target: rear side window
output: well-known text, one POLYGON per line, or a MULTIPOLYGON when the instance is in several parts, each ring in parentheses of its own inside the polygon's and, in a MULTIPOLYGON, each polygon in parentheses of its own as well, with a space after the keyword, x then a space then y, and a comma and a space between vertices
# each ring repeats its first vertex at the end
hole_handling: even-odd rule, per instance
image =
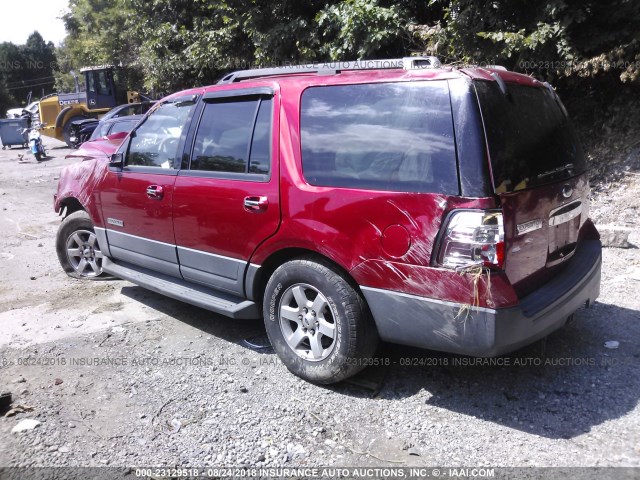
POLYGON ((271 125, 272 99, 246 98, 240 99, 206 102, 194 143, 191 162, 191 170, 216 172, 268 174, 270 165, 271 125))
POLYGON ((516 191, 566 179, 586 171, 586 166, 583 152, 564 108, 555 94, 546 88, 507 84, 507 95, 501 92, 496 82, 477 81, 476 85, 486 133, 496 194, 516 191))
POLYGON ((368 84, 309 88, 303 93, 301 112, 301 138, 303 173, 306 180, 312 185, 409 192, 435 192, 454 194, 459 193, 452 118, 447 81, 430 81, 426 82, 368 84))

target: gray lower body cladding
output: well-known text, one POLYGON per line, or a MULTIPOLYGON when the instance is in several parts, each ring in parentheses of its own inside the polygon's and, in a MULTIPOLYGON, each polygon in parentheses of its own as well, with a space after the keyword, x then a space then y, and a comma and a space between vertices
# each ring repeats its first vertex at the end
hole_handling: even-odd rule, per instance
POLYGON ((579 249, 563 270, 550 281, 521 300, 520 304, 514 307, 502 309, 474 308, 466 309, 462 304, 442 301, 385 290, 361 287, 373 315, 381 339, 389 342, 454 353, 487 357, 506 354, 531 343, 562 327, 569 316, 582 306, 593 302, 599 295, 601 268, 601 243, 597 240, 582 242, 579 249))

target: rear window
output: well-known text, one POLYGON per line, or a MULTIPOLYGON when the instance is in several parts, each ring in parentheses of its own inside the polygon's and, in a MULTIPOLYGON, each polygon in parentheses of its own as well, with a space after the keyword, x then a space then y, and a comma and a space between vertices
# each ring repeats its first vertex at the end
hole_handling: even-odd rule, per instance
POLYGON ((431 81, 429 82, 391 83, 319 87, 308 88, 302 96, 301 119, 301 138, 303 175, 311 185, 408 192, 435 192, 454 194, 459 193, 452 118, 447 81, 431 81))
POLYGON ((476 85, 486 133, 496 194, 515 191, 563 180, 584 172, 586 168, 583 152, 564 108, 553 92, 546 88, 532 87, 511 84, 507 84, 507 95, 501 92, 496 82, 478 81, 476 85))

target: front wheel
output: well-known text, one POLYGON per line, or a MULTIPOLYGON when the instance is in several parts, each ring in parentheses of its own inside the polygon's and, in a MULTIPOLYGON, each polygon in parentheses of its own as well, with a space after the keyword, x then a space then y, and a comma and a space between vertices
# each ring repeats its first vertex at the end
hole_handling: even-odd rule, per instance
POLYGON ((378 341, 376 329, 367 306, 359 292, 330 263, 314 258, 304 258, 287 262, 275 270, 266 287, 264 302, 264 319, 268 336, 274 349, 287 368, 296 375, 311 382, 323 384, 336 383, 355 374, 364 367, 375 352, 378 341))
POLYGON ((34 154, 37 161, 40 162, 42 159, 43 158, 41 152, 39 151, 34 154))
POLYGON ((59 260, 63 268, 68 275, 75 278, 96 278, 102 275, 102 263, 103 255, 100 249, 91 219, 86 211, 77 211, 67 216, 63 221, 58 230, 56 242, 56 249, 59 260))
POLYGON ((69 148, 73 148, 73 145, 70 139, 71 135, 71 124, 77 121, 86 120, 87 117, 81 116, 74 116, 68 120, 65 124, 63 128, 63 137, 65 142, 69 148))

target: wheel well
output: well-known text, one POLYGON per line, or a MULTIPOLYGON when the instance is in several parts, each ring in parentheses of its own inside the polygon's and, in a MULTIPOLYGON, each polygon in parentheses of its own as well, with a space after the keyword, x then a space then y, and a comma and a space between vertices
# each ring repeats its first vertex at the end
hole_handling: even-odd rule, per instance
POLYGON ((84 208, 80 202, 74 197, 70 197, 61 201, 61 213, 64 218, 73 213, 80 210, 84 210, 84 208))
POLYGON ((274 253, 265 260, 256 274, 252 287, 251 296, 256 303, 261 303, 263 299, 264 293, 267 283, 275 270, 284 263, 302 257, 314 257, 331 267, 347 281, 358 291, 360 290, 357 283, 346 270, 330 258, 311 250, 300 248, 287 248, 274 253))

